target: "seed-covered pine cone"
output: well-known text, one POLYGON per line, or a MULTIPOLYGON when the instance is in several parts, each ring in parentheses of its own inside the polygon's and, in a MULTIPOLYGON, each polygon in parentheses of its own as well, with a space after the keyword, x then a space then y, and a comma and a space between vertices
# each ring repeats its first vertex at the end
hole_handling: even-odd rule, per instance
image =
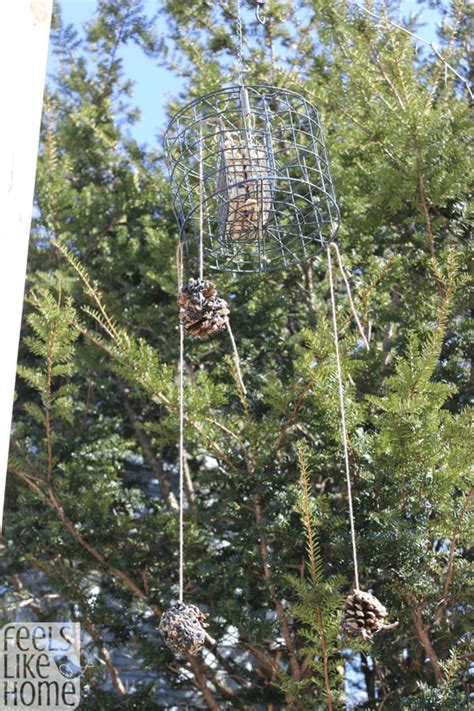
POLYGON ((217 296, 215 285, 210 281, 191 278, 182 288, 179 295, 178 303, 180 308, 179 317, 186 331, 199 338, 205 338, 223 332, 226 328, 226 322, 229 311, 227 302, 217 296))
POLYGON ((205 629, 208 625, 206 621, 207 617, 196 605, 189 605, 179 602, 164 613, 161 618, 159 626, 159 630, 163 637, 166 645, 175 653, 188 654, 192 656, 196 656, 204 646, 206 634, 205 629))
POLYGON ((383 629, 389 629, 398 624, 386 625, 384 621, 388 614, 387 610, 377 598, 368 592, 364 592, 356 589, 346 600, 343 612, 342 625, 343 631, 346 636, 350 638, 356 638, 371 639, 373 634, 383 629))

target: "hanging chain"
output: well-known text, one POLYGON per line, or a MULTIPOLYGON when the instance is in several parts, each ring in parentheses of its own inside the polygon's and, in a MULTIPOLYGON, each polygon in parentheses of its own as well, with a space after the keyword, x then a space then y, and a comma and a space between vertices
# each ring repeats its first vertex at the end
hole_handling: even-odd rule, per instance
MULTIPOLYGON (((244 63, 243 56, 243 34, 242 13, 241 0, 236 0, 237 35, 238 49, 238 69, 239 85, 243 86, 244 63)), ((255 13, 257 21, 262 25, 265 25, 266 21, 266 17, 261 14, 264 9, 266 4, 266 0, 254 0, 255 8, 255 13)))
POLYGON ((238 73, 239 85, 243 87, 243 75, 244 71, 243 52, 243 30, 241 12, 241 0, 236 0, 237 20, 237 29, 238 51, 238 73))
POLYGON ((261 25, 265 25, 266 21, 266 17, 261 15, 261 11, 265 9, 266 0, 255 0, 256 4, 256 10, 255 14, 258 21, 261 25))

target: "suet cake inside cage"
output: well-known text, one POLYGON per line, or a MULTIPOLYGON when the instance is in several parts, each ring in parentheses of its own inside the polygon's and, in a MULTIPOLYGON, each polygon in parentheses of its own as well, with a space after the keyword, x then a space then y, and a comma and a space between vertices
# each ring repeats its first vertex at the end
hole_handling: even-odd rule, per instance
POLYGON ((206 267, 222 271, 249 272, 281 269, 313 257, 335 234, 339 224, 339 215, 327 153, 316 108, 301 96, 291 91, 266 86, 240 87, 227 88, 199 98, 179 111, 171 122, 165 137, 165 147, 174 195, 174 208, 178 221, 181 238, 191 256, 198 255, 200 240, 206 267))

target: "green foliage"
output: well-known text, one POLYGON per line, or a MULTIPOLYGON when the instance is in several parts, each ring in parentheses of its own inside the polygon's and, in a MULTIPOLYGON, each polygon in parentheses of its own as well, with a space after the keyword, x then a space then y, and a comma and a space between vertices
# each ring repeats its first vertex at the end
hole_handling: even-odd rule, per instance
POLYGON ((343 643, 340 632, 340 616, 344 599, 340 592, 345 582, 345 575, 331 575, 326 578, 324 574, 324 565, 317 532, 324 527, 329 532, 336 523, 332 521, 330 506, 322 495, 316 502, 311 492, 311 478, 307 466, 304 443, 298 445, 298 463, 300 471, 300 493, 297 503, 297 508, 305 534, 308 572, 304 574, 304 567, 300 578, 292 576, 289 580, 297 596, 297 602, 293 604, 292 611, 295 617, 302 625, 300 630, 304 643, 301 649, 301 653, 309 672, 304 681, 292 682, 289 676, 285 679, 281 673, 279 681, 280 688, 291 696, 291 700, 298 709, 314 709, 320 699, 325 698, 328 709, 334 707, 335 701, 343 699, 344 664, 342 660, 343 643))
POLYGON ((219 292, 229 301, 247 395, 239 387, 228 337, 199 342, 186 338, 186 598, 209 613, 212 644, 202 660, 174 659, 157 633, 158 617, 177 595, 177 361, 178 343, 175 253, 177 238, 168 181, 159 152, 140 147, 128 133, 137 115, 120 57, 124 44, 132 43, 185 78, 185 89, 169 108, 236 78, 234 4, 167 0, 159 9, 169 28, 161 38, 141 4, 102 0, 83 37, 63 25, 57 9, 51 38, 61 66, 45 99, 12 438, 2 570, 4 618, 78 619, 84 630, 84 652, 92 664, 80 708, 245 708, 336 709, 344 707, 410 709, 467 707, 469 538, 471 398, 467 247, 471 175, 467 147, 469 128, 463 52, 468 33, 468 10, 458 0, 447 7, 439 48, 458 76, 428 49, 415 51, 413 38, 385 21, 398 5, 382 6, 380 22, 348 3, 271 0, 263 29, 244 6, 248 83, 271 83, 301 92, 320 109, 343 217, 340 246, 364 329, 371 334, 369 353, 362 349, 341 282, 337 282, 341 357, 344 379, 361 585, 382 600, 397 628, 377 634, 372 645, 350 643, 339 635, 342 603, 353 581, 337 385, 324 257, 283 274, 215 276, 219 292), (120 676, 136 680, 137 691, 124 690, 120 676))

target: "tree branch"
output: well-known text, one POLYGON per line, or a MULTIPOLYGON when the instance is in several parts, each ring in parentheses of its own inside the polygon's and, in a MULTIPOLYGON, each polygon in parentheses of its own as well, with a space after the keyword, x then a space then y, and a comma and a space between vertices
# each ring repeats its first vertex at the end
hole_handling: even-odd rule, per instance
POLYGON ((328 711, 333 711, 332 698, 328 663, 328 658, 325 631, 321 611, 319 603, 316 607, 316 618, 318 626, 321 645, 321 654, 323 666, 323 676, 326 699, 327 699, 327 707, 328 711))
POLYGON ((409 596, 408 599, 411 615, 414 622, 416 632, 420 642, 424 649, 431 663, 437 686, 443 677, 443 670, 438 656, 432 644, 428 633, 429 625, 424 625, 422 617, 421 607, 418 603, 417 605, 414 596, 409 596))
POLYGON ((188 502, 188 507, 190 511, 195 511, 195 502, 196 498, 188 460, 186 452, 184 454, 184 484, 187 498, 188 502))
MULTIPOLYGON (((391 320, 387 325, 384 331, 382 343, 382 358, 379 371, 384 372, 386 369, 390 359, 390 348, 394 330, 394 324, 391 320)), ((401 296, 401 293, 397 286, 392 293, 389 305, 391 310, 395 309, 399 304, 401 296)))
POLYGON ((449 550, 447 571, 443 589, 443 607, 447 604, 449 589, 453 579, 453 571, 456 546, 460 528, 464 517, 468 509, 474 494, 474 486, 472 486, 470 490, 466 495, 465 499, 457 518, 453 530, 449 550))
POLYGON ((316 322, 316 309, 313 276, 313 265, 312 260, 309 260, 298 265, 298 268, 304 278, 304 284, 298 282, 298 286, 300 289, 306 306, 308 311, 309 319, 310 324, 314 326, 316 322))
MULTIPOLYGON (((78 545, 86 551, 103 567, 114 577, 120 579, 133 594, 141 599, 146 598, 146 594, 132 579, 127 573, 111 564, 104 555, 88 542, 85 539, 65 513, 60 503, 56 497, 50 486, 46 494, 31 478, 27 473, 14 469, 10 470, 29 485, 38 495, 43 501, 51 506, 66 529, 71 535, 78 545)), ((155 605, 149 605, 157 614, 161 614, 161 609, 155 605)))
POLYGON ((97 647, 100 656, 103 660, 110 675, 113 686, 120 696, 126 696, 127 692, 124 684, 117 669, 113 663, 109 651, 96 628, 91 623, 86 621, 82 618, 81 622, 90 635, 97 647))
POLYGON ((382 22, 396 28, 410 36, 417 42, 419 42, 429 47, 439 60, 443 63, 447 70, 453 73, 464 85, 471 100, 474 96, 467 79, 463 77, 459 73, 445 58, 433 42, 428 41, 404 27, 386 17, 384 18, 378 15, 368 8, 356 2, 349 0, 348 4, 352 4, 379 22, 382 22))
POLYGON ((429 247, 430 254, 433 259, 436 257, 433 232, 432 226, 427 203, 423 174, 418 163, 417 168, 417 173, 418 189, 420 201, 420 205, 423 213, 427 235, 428 249, 429 247))
MULTIPOLYGON (((271 581, 271 569, 268 561, 269 555, 267 537, 262 535, 260 539, 260 549, 263 565, 263 570, 264 578, 268 585, 271 596, 279 619, 281 631, 289 654, 289 663, 293 680, 299 680, 301 675, 301 669, 297 658, 286 615, 283 605, 276 595, 275 587, 271 581)), ((263 524, 263 511, 259 495, 255 495, 254 499, 256 522, 261 528, 263 524)))
MULTIPOLYGON (((201 439, 207 439, 210 447, 223 462, 231 469, 237 470, 238 468, 227 456, 221 448, 211 437, 205 433, 199 425, 185 414, 185 422, 194 429, 201 439)), ((142 377, 136 376, 136 382, 148 392, 150 396, 165 405, 171 411, 178 409, 161 391, 156 391, 152 384, 142 377)), ((78 331, 111 357, 114 358, 121 358, 120 353, 114 352, 102 341, 94 337, 87 329, 76 323, 75 325, 78 331)))
POLYGON ((131 404, 128 394, 127 388, 121 379, 117 379, 118 386, 121 393, 125 411, 135 433, 138 442, 142 450, 146 462, 159 483, 161 493, 166 504, 170 509, 177 510, 178 506, 177 500, 171 489, 171 483, 163 468, 162 464, 157 460, 150 442, 144 431, 142 424, 139 420, 131 404))
POLYGON ((284 439, 288 430, 296 418, 306 396, 308 392, 313 384, 310 380, 305 386, 296 403, 293 409, 284 421, 280 432, 276 442, 273 449, 274 455, 278 452, 282 445, 284 439))
MULTIPOLYGON (((80 546, 85 550, 103 567, 115 578, 120 579, 135 596, 146 601, 149 608, 159 617, 162 612, 160 606, 148 602, 146 593, 139 587, 127 573, 111 564, 104 555, 93 546, 87 542, 67 516, 50 486, 46 494, 27 473, 12 469, 13 473, 27 483, 38 495, 44 501, 51 506, 66 529, 80 546)), ((200 659, 187 655, 186 658, 192 669, 198 686, 209 707, 215 711, 220 711, 220 707, 206 681, 208 677, 220 692, 228 698, 232 698, 236 695, 227 685, 217 678, 213 671, 200 659)))

